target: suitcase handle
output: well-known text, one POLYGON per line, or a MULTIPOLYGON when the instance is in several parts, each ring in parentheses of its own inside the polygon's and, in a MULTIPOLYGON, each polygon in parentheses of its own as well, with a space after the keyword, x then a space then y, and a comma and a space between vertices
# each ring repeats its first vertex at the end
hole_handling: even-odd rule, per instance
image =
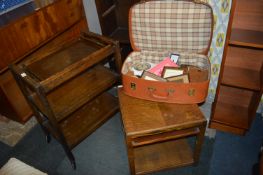
POLYGON ((158 99, 167 99, 169 95, 169 91, 166 91, 165 94, 157 94, 156 92, 156 88, 150 87, 148 87, 148 89, 150 93, 151 96, 158 99))

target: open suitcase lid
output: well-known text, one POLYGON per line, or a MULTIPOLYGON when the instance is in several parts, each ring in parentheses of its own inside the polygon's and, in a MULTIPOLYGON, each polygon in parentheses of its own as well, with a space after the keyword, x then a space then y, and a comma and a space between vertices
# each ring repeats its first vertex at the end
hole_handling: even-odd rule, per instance
POLYGON ((144 50, 151 51, 172 51, 194 53, 200 53, 207 54, 210 47, 213 29, 213 15, 212 8, 207 4, 197 1, 186 1, 178 0, 180 1, 167 0, 165 1, 150 1, 136 4, 130 9, 129 16, 129 32, 131 44, 134 51, 144 50))
MULTIPOLYGON (((210 64, 207 55, 210 47, 213 31, 213 15, 212 8, 208 5, 197 1, 177 0, 179 1, 169 0, 163 1, 149 1, 136 4, 130 9, 129 16, 129 32, 131 45, 134 51, 128 56, 123 65, 122 70, 123 91, 128 95, 148 100, 172 103, 190 104, 203 102, 206 98, 210 79, 210 64), (206 74, 204 79, 187 83, 181 83, 157 81, 153 81, 146 79, 136 77, 131 71, 133 71, 133 66, 137 63, 149 63, 158 64, 172 53, 180 55, 177 65, 186 65, 193 66, 205 70, 206 74)), ((196 78, 200 75, 197 71, 196 78)))

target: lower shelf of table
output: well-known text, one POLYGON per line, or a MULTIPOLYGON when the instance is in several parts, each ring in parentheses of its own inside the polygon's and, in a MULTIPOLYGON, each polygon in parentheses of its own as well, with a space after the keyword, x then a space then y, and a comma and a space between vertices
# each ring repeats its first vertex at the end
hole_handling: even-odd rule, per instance
POLYGON ((188 144, 186 139, 179 139, 177 140, 169 141, 140 147, 134 148, 135 166, 135 170, 136 174, 141 174, 154 172, 162 170, 176 167, 180 167, 193 164, 194 162, 192 150, 190 146, 188 144))

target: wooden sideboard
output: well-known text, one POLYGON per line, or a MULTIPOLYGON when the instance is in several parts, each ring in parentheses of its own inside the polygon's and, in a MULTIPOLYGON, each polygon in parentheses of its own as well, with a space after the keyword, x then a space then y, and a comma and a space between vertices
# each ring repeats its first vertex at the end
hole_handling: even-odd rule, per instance
MULTIPOLYGON (((34 60, 39 55, 43 55, 69 39, 69 38, 78 36, 82 30, 87 30, 87 25, 81 0, 74 1, 70 0, 58 0, 52 1, 50 0, 45 3, 39 4, 38 1, 33 1, 36 3, 34 7, 38 10, 33 10, 30 7, 27 15, 23 13, 22 17, 15 17, 19 19, 12 19, 9 21, 3 18, 7 21, 1 22, 0 33, 1 42, 0 43, 0 104, 0 114, 18 122, 24 123, 32 116, 32 112, 29 107, 21 92, 11 74, 8 68, 9 64, 14 63, 18 64, 29 59, 34 60), (42 4, 45 7, 41 7, 42 4)), ((19 8, 15 10, 19 12, 19 8)), ((26 8, 20 7, 24 10, 26 8)))

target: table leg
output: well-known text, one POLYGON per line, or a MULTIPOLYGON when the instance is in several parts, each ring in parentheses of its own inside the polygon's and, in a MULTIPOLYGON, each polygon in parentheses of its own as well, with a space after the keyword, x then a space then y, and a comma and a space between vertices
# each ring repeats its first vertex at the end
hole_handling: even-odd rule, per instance
POLYGON ((130 173, 131 175, 135 175, 136 174, 135 171, 134 154, 132 143, 132 138, 128 137, 129 136, 126 136, 126 140, 127 150, 129 165, 130 169, 130 173))
POLYGON ((198 164, 199 160, 202 147, 203 141, 204 141, 204 137, 205 133, 206 125, 207 122, 204 122, 199 128, 200 131, 198 135, 197 135, 195 148, 194 155, 194 163, 197 164, 198 164))

